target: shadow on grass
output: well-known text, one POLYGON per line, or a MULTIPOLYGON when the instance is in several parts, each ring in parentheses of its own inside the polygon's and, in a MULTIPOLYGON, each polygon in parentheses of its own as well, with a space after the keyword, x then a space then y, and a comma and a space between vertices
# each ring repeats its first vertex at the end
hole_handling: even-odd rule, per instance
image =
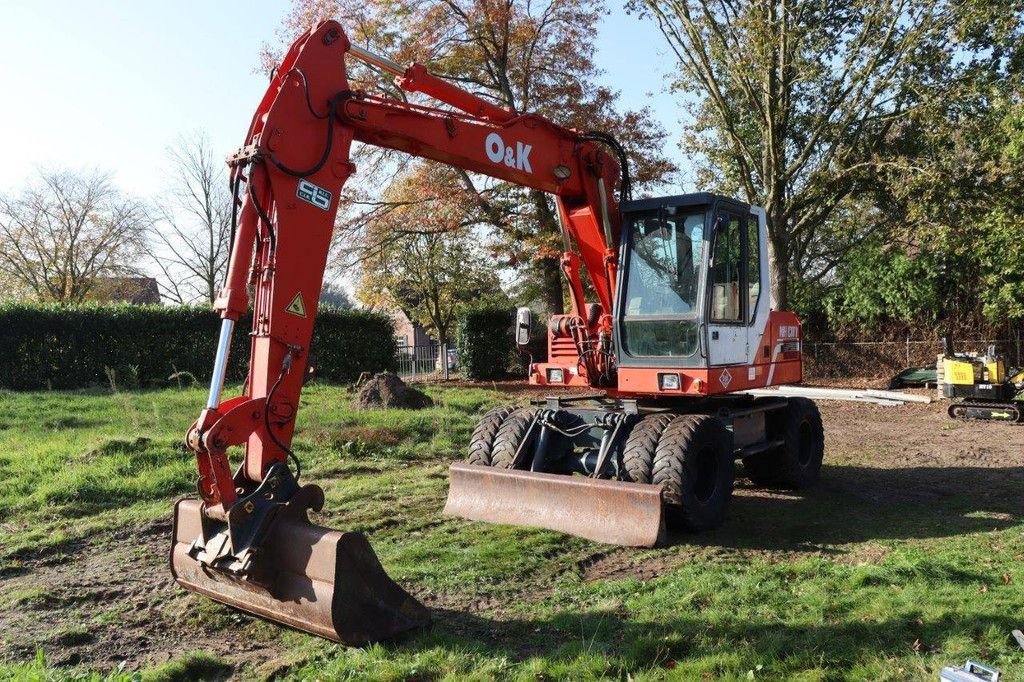
POLYGON ((1019 523, 1024 515, 1024 500, 1019 494, 1024 487, 1024 467, 999 468, 965 467, 942 468, 920 467, 893 469, 852 466, 824 466, 819 483, 805 491, 772 491, 770 495, 739 478, 726 523, 715 531, 699 535, 672 534, 671 544, 687 544, 729 546, 738 548, 793 551, 821 550, 822 546, 890 539, 935 538, 995 530, 1019 523))
MULTIPOLYGON (((611 611, 562 611, 546 618, 523 620, 493 620, 479 615, 443 609, 432 609, 433 624, 426 630, 384 646, 390 657, 441 648, 467 651, 483 657, 505 657, 516 662, 541 657, 547 666, 568 665, 585 656, 607 657, 607 665, 620 675, 660 667, 680 667, 676 672, 722 675, 742 673, 758 664, 766 665, 765 674, 794 673, 806 669, 849 670, 856 666, 877 666, 883 669, 899 668, 898 658, 934 653, 943 666, 955 662, 957 658, 971 654, 995 658, 1000 650, 1007 651, 1015 662, 1019 660, 1008 643, 1010 630, 1019 624, 1010 616, 956 614, 930 620, 919 613, 906 613, 869 623, 854 619, 820 624, 797 624, 752 619, 744 617, 702 619, 700 615, 668 617, 663 620, 631 619, 625 614, 611 611)), ((443 677, 442 671, 420 670, 417 679, 428 680, 443 677)))

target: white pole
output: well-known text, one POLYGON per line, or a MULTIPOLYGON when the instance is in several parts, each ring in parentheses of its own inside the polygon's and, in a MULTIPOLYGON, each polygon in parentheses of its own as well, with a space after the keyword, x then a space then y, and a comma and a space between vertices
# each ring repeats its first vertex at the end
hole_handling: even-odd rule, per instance
POLYGON ((234 320, 228 319, 222 319, 220 334, 211 381, 207 405, 208 409, 216 409, 219 405, 225 379, 231 339, 234 324, 234 320))

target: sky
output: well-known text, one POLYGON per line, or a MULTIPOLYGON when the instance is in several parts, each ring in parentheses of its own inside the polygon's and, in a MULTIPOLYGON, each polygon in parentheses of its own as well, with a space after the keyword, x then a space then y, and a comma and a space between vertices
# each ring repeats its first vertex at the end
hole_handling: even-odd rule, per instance
MULTIPOLYGON (((14 192, 40 168, 100 169, 110 171, 121 190, 140 197, 153 197, 168 185, 167 150, 179 137, 204 131, 216 153, 226 155, 241 144, 252 114, 266 87, 266 77, 256 72, 261 45, 276 42, 275 32, 289 6, 285 0, 134 0, 0 0, 0 130, 5 132, 0 173, 0 192, 14 192)), ((678 99, 664 92, 665 74, 673 71, 674 61, 655 25, 626 14, 613 0, 612 14, 602 21, 597 49, 597 64, 606 72, 601 83, 621 91, 623 107, 651 106, 658 121, 669 130, 678 130, 678 99)), ((684 162, 674 134, 664 150, 678 165, 684 162)))

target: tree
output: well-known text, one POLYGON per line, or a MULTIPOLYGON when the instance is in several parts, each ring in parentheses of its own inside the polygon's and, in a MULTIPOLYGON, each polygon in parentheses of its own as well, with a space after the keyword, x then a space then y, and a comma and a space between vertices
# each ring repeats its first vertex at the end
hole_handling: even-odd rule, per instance
POLYGON ((505 299, 495 267, 485 256, 472 230, 462 223, 467 209, 450 191, 445 191, 446 184, 436 176, 451 171, 435 164, 420 163, 387 190, 385 198, 399 207, 373 220, 367 232, 373 243, 365 251, 357 294, 362 302, 373 307, 396 305, 429 330, 440 345, 448 344, 458 309, 466 303, 505 299))
POLYGON ((39 172, 38 179, 14 197, 0 197, 0 237, 4 245, 0 252, 0 281, 10 288, 7 295, 26 294, 40 301, 79 303, 86 298, 98 278, 135 274, 149 220, 143 203, 118 193, 108 173, 55 170, 39 172))
POLYGON ((224 279, 230 247, 231 197, 224 163, 214 158, 208 137, 202 132, 188 137, 182 136, 168 151, 172 180, 166 199, 159 204, 160 220, 152 225, 147 252, 162 275, 161 285, 166 297, 180 304, 202 301, 212 304, 224 279))
POLYGON ((319 298, 319 302, 320 306, 326 306, 341 310, 348 310, 353 308, 354 304, 349 294, 342 286, 327 281, 322 288, 319 298))
POLYGON ((887 187, 890 178, 915 170, 916 159, 902 155, 898 140, 918 116, 954 92, 961 77, 986 53, 964 39, 963 20, 973 4, 922 0, 774 0, 747 2, 700 0, 643 0, 643 10, 652 14, 679 61, 682 75, 674 87, 695 98, 685 140, 702 157, 702 181, 725 191, 738 192, 766 209, 774 267, 774 297, 779 307, 788 307, 795 284, 824 280, 852 248, 868 239, 883 222, 869 215, 841 220, 862 207, 861 195, 887 187))
MULTIPOLYGON (((666 135, 645 109, 622 112, 617 107, 618 94, 595 83, 600 74, 593 61, 599 17, 605 9, 601 0, 450 0, 426 3, 415 0, 295 0, 281 30, 286 42, 321 18, 338 18, 354 43, 405 63, 419 61, 438 74, 510 110, 538 112, 562 124, 584 130, 597 129, 614 134, 630 153, 635 188, 642 188, 666 179, 675 169, 659 149, 666 135)), ((505 265, 514 267, 529 263, 528 275, 541 282, 541 296, 549 312, 562 311, 564 295, 559 264, 561 244, 553 203, 547 195, 455 170, 449 176, 463 197, 464 223, 488 226, 497 237, 495 248, 505 265)), ((407 170, 407 163, 379 150, 361 148, 359 166, 371 170, 361 184, 350 182, 347 192, 357 208, 342 225, 340 232, 361 231, 382 214, 399 207, 410 218, 412 209, 385 201, 377 189, 399 180, 407 170)), ((349 74, 354 86, 406 99, 410 96, 365 65, 349 59, 349 74)), ((268 53, 264 63, 273 67, 277 58, 268 53)))
MULTIPOLYGON (((957 33, 964 47, 956 56, 961 64, 957 79, 945 96, 914 112, 890 140, 892 146, 914 163, 892 168, 885 181, 885 190, 872 198, 885 217, 889 241, 926 276, 901 285, 911 300, 925 282, 935 303, 931 311, 920 310, 915 317, 936 319, 929 331, 951 330, 961 334, 998 334, 1024 319, 1024 273, 1019 266, 1024 253, 1024 175, 1021 171, 1024 152, 1024 15, 1000 2, 967 4, 961 14, 957 33)), ((874 281, 893 281, 888 257, 858 259, 856 270, 845 264, 841 284, 845 290, 850 274, 866 285, 874 281)), ((831 294, 832 298, 848 297, 846 292, 831 294)), ((891 318, 892 306, 880 312, 891 318)), ((899 303, 906 310, 906 299, 899 303)))

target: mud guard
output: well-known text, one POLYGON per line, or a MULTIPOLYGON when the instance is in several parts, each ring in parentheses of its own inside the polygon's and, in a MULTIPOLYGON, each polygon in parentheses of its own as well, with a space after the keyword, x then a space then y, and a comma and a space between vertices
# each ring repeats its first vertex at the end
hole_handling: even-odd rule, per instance
POLYGON ((664 544, 666 539, 661 490, 657 486, 576 476, 529 472, 453 462, 449 469, 450 488, 443 514, 479 521, 550 529, 609 544, 643 547, 652 547, 664 544))
POLYGON ((406 631, 424 626, 429 622, 429 611, 387 575, 366 538, 361 533, 336 531, 312 524, 306 516, 305 506, 282 510, 275 519, 253 562, 253 575, 243 577, 205 566, 190 555, 189 549, 202 532, 202 502, 195 499, 181 499, 175 505, 170 563, 175 580, 184 588, 258 616, 345 644, 360 645, 392 638, 406 631))

